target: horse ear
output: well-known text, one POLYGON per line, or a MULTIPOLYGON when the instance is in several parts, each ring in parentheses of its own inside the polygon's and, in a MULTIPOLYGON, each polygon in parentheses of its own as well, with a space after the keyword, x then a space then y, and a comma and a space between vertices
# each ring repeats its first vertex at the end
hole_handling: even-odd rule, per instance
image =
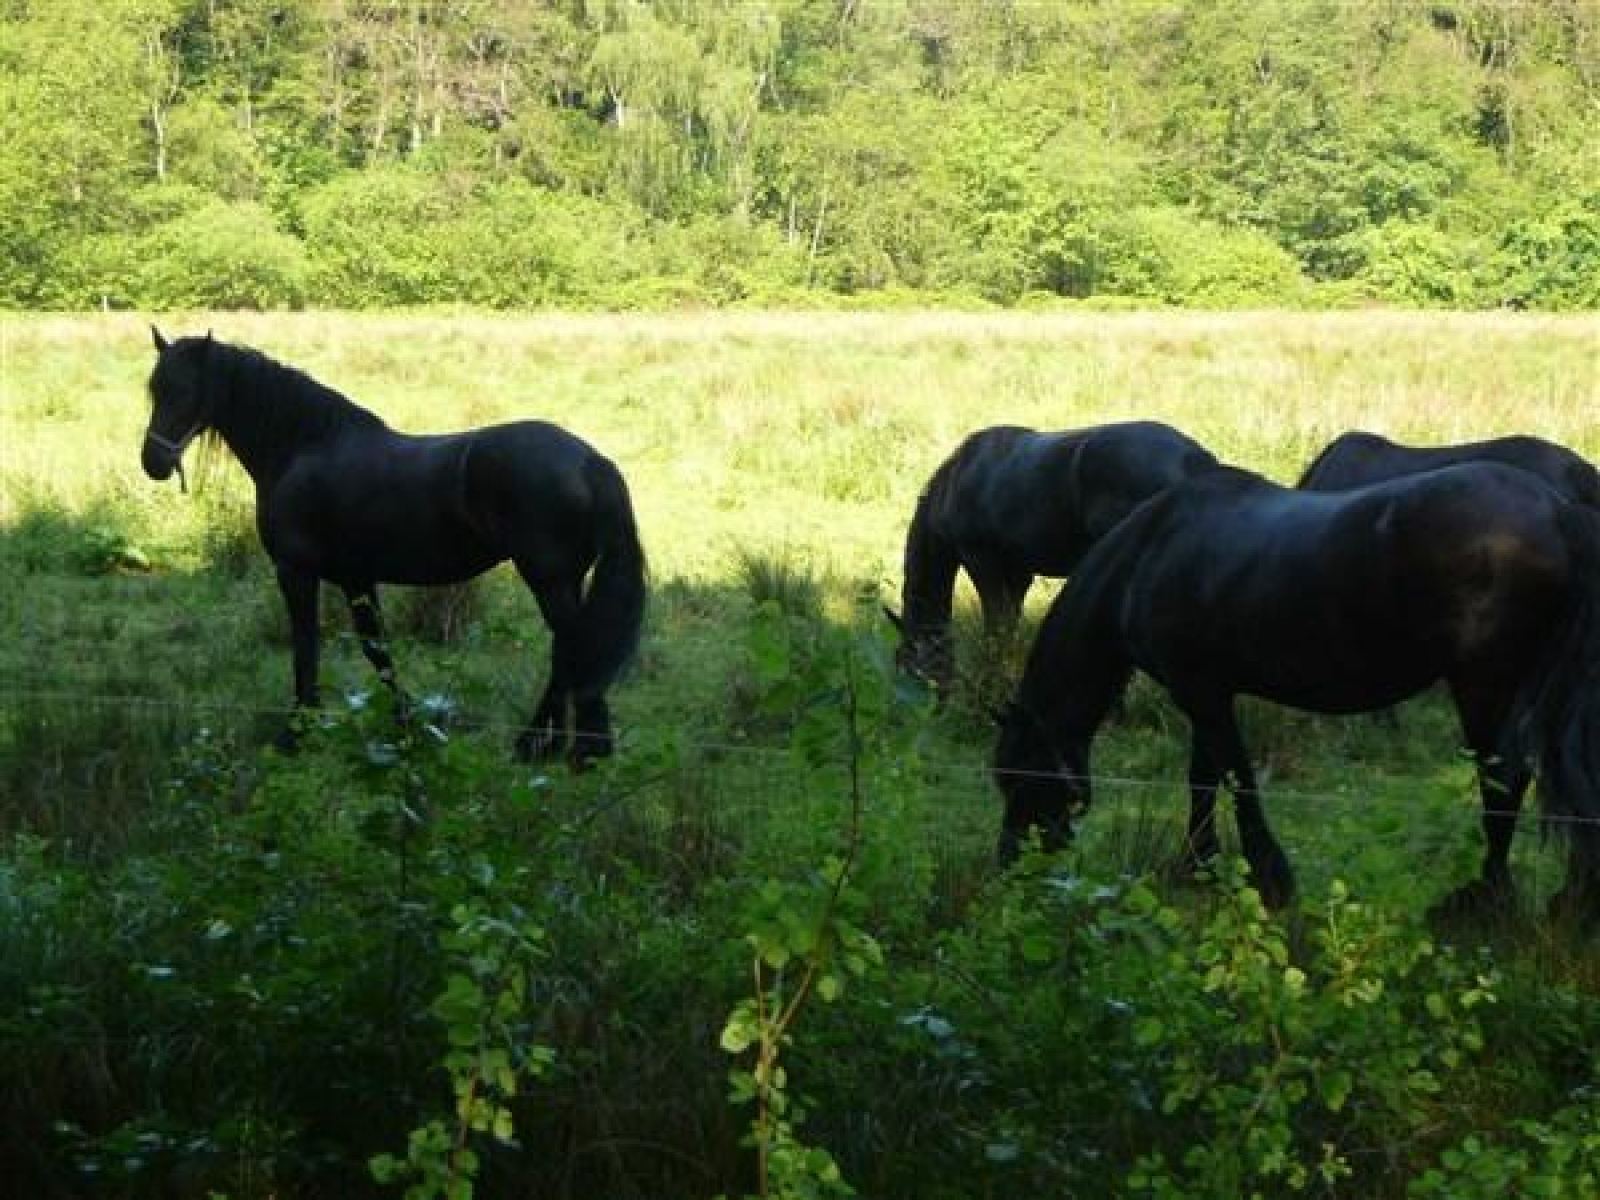
POLYGON ((897 632, 904 633, 904 625, 901 617, 897 614, 885 603, 882 607, 883 614, 897 632))
POLYGON ((170 344, 167 338, 165 338, 153 322, 150 327, 154 346, 158 353, 164 352, 168 348, 170 344))

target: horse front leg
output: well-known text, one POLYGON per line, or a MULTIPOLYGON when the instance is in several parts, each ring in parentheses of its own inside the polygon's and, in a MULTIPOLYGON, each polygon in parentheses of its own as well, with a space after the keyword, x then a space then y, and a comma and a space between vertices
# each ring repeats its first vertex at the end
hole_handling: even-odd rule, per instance
POLYGON ((298 742, 297 726, 302 714, 317 707, 320 701, 318 683, 319 629, 319 579, 279 563, 276 574, 289 617, 294 683, 295 709, 289 723, 276 740, 281 749, 292 750, 298 742))
MULTIPOLYGON (((1226 777, 1234 796, 1235 816, 1243 854, 1251 870, 1252 881, 1266 906, 1273 909, 1284 908, 1294 896, 1295 884, 1292 868, 1265 818, 1254 773, 1237 722, 1231 697, 1225 697, 1188 709, 1197 748, 1193 755, 1210 764, 1217 777, 1208 790, 1213 804, 1217 784, 1226 777)), ((1198 820, 1203 824, 1210 820, 1207 803, 1200 788, 1191 794, 1191 838, 1198 820)), ((1215 845, 1214 829, 1210 831, 1211 845, 1215 845)))
POLYGON ((403 719, 409 712, 410 702, 403 689, 399 686, 392 659, 388 651, 376 586, 372 585, 359 586, 347 586, 343 589, 363 653, 393 697, 397 711, 403 719))
POLYGON ((1220 851, 1215 822, 1215 804, 1222 773, 1209 756, 1201 739, 1195 736, 1192 740, 1189 773, 1190 813, 1183 855, 1184 862, 1191 871, 1198 870, 1216 858, 1220 851))
POLYGON ((986 637, 997 642, 1007 641, 1019 625, 1025 598, 1034 581, 1033 573, 986 557, 973 559, 966 564, 966 569, 978 594, 986 637))

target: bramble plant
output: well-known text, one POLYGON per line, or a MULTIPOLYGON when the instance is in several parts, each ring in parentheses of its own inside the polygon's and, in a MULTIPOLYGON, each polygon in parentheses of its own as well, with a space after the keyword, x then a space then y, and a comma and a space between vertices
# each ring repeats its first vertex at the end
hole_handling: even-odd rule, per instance
POLYGON ((862 772, 866 740, 881 737, 891 689, 882 660, 864 659, 851 634, 811 639, 775 603, 768 603, 755 624, 752 645, 768 705, 794 709, 791 745, 812 762, 831 757, 825 749, 843 739, 848 801, 843 854, 829 857, 809 882, 765 881, 745 906, 745 939, 753 949, 753 994, 736 1005, 721 1033, 721 1048, 736 1056, 754 1050, 754 1063, 730 1072, 730 1101, 755 1106, 749 1138, 756 1151, 758 1195, 791 1198, 854 1194, 829 1152, 803 1143, 797 1132, 806 1115, 805 1104, 792 1094, 782 1058, 805 1006, 813 994, 828 1004, 840 998, 850 978, 862 978, 883 963, 880 944, 852 920, 861 903, 849 884, 861 850, 865 796, 862 772))
POLYGON ((373 1177, 386 1184, 405 1183, 407 1200, 466 1200, 471 1197, 481 1158, 471 1144, 475 1135, 484 1135, 500 1146, 516 1147, 511 1101, 518 1095, 523 1081, 543 1074, 554 1060, 554 1050, 526 1039, 526 1015, 532 970, 547 953, 542 930, 517 911, 499 917, 464 904, 452 910, 453 927, 441 934, 440 947, 453 967, 431 1009, 445 1028, 448 1051, 441 1064, 449 1077, 455 1100, 452 1121, 433 1119, 410 1132, 405 1159, 383 1153, 370 1162, 373 1177))

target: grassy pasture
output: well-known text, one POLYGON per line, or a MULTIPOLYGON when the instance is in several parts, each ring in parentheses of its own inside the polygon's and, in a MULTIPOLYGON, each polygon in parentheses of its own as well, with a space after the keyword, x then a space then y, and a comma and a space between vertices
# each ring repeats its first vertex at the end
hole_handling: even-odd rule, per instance
MULTIPOLYGON (((647 316, 462 316, 224 315, 163 318, 168 333, 208 329, 302 367, 406 429, 426 432, 537 414, 577 431, 617 460, 630 480, 657 592, 641 671, 616 697, 625 727, 669 726, 708 744, 726 739, 740 676, 737 630, 767 575, 803 576, 838 620, 868 591, 896 602, 903 531, 922 481, 967 430, 1005 421, 1053 429, 1147 415, 1187 429, 1224 458, 1289 482, 1325 439, 1352 426, 1425 442, 1531 430, 1600 457, 1596 321, 1548 316, 1404 314, 730 314, 647 316)), ((254 544, 246 478, 231 461, 191 461, 192 495, 146 481, 137 463, 151 351, 144 319, 116 316, 14 318, 7 322, 0 373, 0 530, 14 562, 4 615, 21 634, 3 649, 11 728, 46 725, 61 737, 12 735, 5 769, 25 809, 117 803, 141 790, 118 752, 125 739, 157 747, 202 720, 266 728, 287 694, 287 656, 279 601, 254 544)), ((1322 722, 1274 712, 1251 715, 1271 782, 1322 797, 1400 786, 1416 772, 1458 774, 1448 722, 1424 711, 1397 740, 1358 722, 1322 722)), ((509 726, 530 704, 543 643, 535 611, 507 570, 490 577, 460 638, 449 647, 401 648, 400 667, 412 685, 459 693, 479 721, 509 726)), ((1146 728, 1108 734, 1098 756, 1111 775, 1171 780, 1181 756, 1175 718, 1149 696, 1146 728)), ((943 760, 978 769, 987 736, 971 704, 938 728, 943 760)), ((336 641, 324 667, 330 684, 366 688, 366 662, 336 641)), ((426 627, 427 596, 390 596, 391 617, 402 635, 426 627)), ((987 693, 1002 691, 1008 673, 968 660, 987 693)), ((963 798, 992 816, 981 777, 961 782, 963 798)), ((1470 835, 1472 797, 1460 782, 1459 833, 1470 835)), ((1283 801, 1274 806, 1290 840, 1303 824, 1283 801)), ((349 626, 332 595, 324 619, 336 636, 349 626)), ((1037 587, 1030 610, 1040 612, 1054 586, 1037 587)))
MULTIPOLYGON (((786 749, 787 730, 760 717, 748 630, 762 600, 827 625, 876 628, 876 601, 897 602, 903 531, 923 479, 968 430, 1002 421, 1055 429, 1139 416, 1169 420, 1234 462, 1288 482, 1327 438, 1353 427, 1426 442, 1534 431, 1600 459, 1600 320, 1520 314, 713 314, 649 316, 201 315, 161 318, 168 335, 208 329, 303 368, 409 431, 433 431, 533 415, 560 422, 616 459, 629 480, 651 564, 654 591, 640 664, 613 696, 625 748, 674 743, 672 776, 640 790, 664 838, 642 855, 678 888, 821 857, 840 819, 786 749)), ((230 753, 246 758, 277 729, 289 694, 285 617, 251 527, 247 480, 228 460, 190 461, 191 493, 147 481, 137 465, 151 348, 143 318, 10 316, 0 333, 0 623, 0 832, 42 835, 60 862, 107 864, 150 853, 174 757, 205 731, 230 753)), ((1394 727, 1369 719, 1333 721, 1247 704, 1246 729, 1262 773, 1268 811, 1308 892, 1341 877, 1359 894, 1414 912, 1474 873, 1479 852, 1476 794, 1444 704, 1428 697, 1407 707, 1394 727)), ((503 568, 466 594, 388 593, 400 677, 414 693, 447 695, 458 708, 461 736, 506 749, 543 673, 544 632, 521 584, 503 568)), ((983 769, 990 742, 984 704, 1003 697, 1023 650, 978 648, 968 598, 961 640, 964 689, 948 710, 915 714, 922 783, 897 835, 934 848, 937 870, 929 926, 954 924, 985 881, 999 807, 983 769)), ((1072 857, 1087 872, 1145 871, 1170 850, 1184 810, 1184 723, 1152 686, 1136 684, 1125 716, 1096 743, 1097 806, 1072 857)), ((336 596, 325 596, 324 692, 364 691, 373 685, 336 596)), ((1560 848, 1519 837, 1514 864, 1532 900, 1560 881, 1560 848)), ((1593 991, 1600 970, 1563 960, 1556 969, 1593 991)), ((1037 617, 1055 585, 1030 598, 1037 617)))

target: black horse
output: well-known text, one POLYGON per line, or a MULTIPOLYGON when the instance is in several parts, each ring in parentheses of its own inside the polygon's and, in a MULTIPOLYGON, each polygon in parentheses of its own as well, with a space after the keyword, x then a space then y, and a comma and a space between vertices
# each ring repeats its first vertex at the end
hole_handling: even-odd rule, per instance
POLYGON ((1006 862, 1030 828, 1058 848, 1089 803, 1089 746, 1109 707, 1136 667, 1159 681, 1192 724, 1188 855, 1200 862, 1218 850, 1212 814, 1217 787, 1226 779, 1234 793, 1242 849, 1264 900, 1282 905, 1293 893, 1291 868, 1265 820, 1234 711, 1235 696, 1245 693, 1313 712, 1345 714, 1391 705, 1442 679, 1447 685, 1479 772, 1487 847, 1482 879, 1457 893, 1457 904, 1498 902, 1512 895, 1507 853, 1535 759, 1544 809, 1571 835, 1571 855, 1561 906, 1600 916, 1600 513, 1568 503, 1532 475, 1500 464, 1464 464, 1337 494, 1289 490, 1250 473, 1224 468, 1176 486, 1134 514, 1086 558, 1043 622, 1015 699, 1003 714, 992 766, 1006 804, 999 851, 1006 862))
POLYGON ((154 406, 141 455, 148 476, 163 481, 179 468, 185 447, 200 433, 213 432, 236 456, 255 483, 257 529, 275 567, 290 619, 296 704, 307 708, 317 703, 319 581, 328 580, 344 591, 365 653, 383 680, 394 687, 393 664, 384 646, 376 590, 379 583, 435 585, 463 581, 509 558, 535 596, 552 633, 550 679, 529 725, 516 740, 519 756, 552 758, 567 748, 570 714, 575 763, 612 752, 612 735, 605 693, 636 650, 646 597, 645 565, 628 491, 616 466, 572 434, 546 422, 526 421, 448 435, 412 436, 392 431, 379 417, 303 373, 253 350, 198 336, 169 341, 151 327, 158 356, 148 385, 154 406))
POLYGON ((901 614, 886 611, 901 636, 896 661, 947 691, 954 667, 950 633, 953 590, 958 569, 965 569, 978 594, 987 632, 998 635, 1015 627, 1025 595, 1036 576, 1064 577, 1072 573, 1091 546, 1148 498, 1186 477, 1218 465, 1213 454, 1180 431, 1154 421, 1134 421, 1060 432, 1040 432, 1016 426, 997 426, 974 432, 934 471, 919 498, 905 543, 901 614))
POLYGON ((1461 444, 1419 447, 1397 443, 1373 432, 1351 431, 1334 438, 1309 464, 1296 486, 1309 491, 1339 491, 1469 461, 1494 461, 1517 467, 1539 476, 1565 498, 1600 509, 1600 472, 1582 456, 1561 445, 1530 435, 1512 435, 1461 444))

